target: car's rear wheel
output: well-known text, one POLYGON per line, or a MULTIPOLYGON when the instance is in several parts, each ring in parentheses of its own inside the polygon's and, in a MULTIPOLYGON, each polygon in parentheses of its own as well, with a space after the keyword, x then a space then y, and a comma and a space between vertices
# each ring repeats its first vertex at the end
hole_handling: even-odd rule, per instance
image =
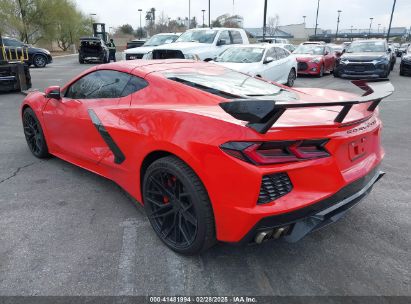
POLYGON ((25 137, 29 148, 33 155, 39 158, 45 158, 49 156, 48 149, 45 137, 39 121, 38 120, 34 112, 31 108, 26 108, 23 113, 23 125, 25 137))
POLYGON ((214 218, 213 213, 208 195, 201 181, 191 168, 178 158, 172 156, 168 156, 160 159, 152 163, 148 168, 144 176, 143 183, 143 200, 147 216, 157 236, 169 247, 176 252, 189 255, 193 254, 197 254, 213 246, 216 243, 214 218))
POLYGON ((290 87, 292 87, 294 84, 296 77, 296 72, 294 68, 292 68, 289 73, 286 85, 290 87))
POLYGON ((45 56, 41 55, 35 55, 33 59, 33 63, 35 67, 40 68, 44 68, 46 65, 47 64, 47 60, 45 56))
POLYGON ((84 64, 84 60, 80 55, 79 57, 79 62, 80 64, 84 64))

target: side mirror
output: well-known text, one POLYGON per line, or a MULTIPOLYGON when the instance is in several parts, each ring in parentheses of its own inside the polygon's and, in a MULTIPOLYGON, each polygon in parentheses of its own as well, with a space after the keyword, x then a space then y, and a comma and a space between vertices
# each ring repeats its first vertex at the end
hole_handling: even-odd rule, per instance
POLYGON ((61 95, 60 88, 59 86, 52 86, 45 89, 45 95, 47 98, 58 99, 58 100, 61 99, 61 95))
POLYGON ((219 39, 217 43, 217 46, 226 45, 227 43, 228 42, 224 39, 219 39))
POLYGON ((274 58, 272 57, 266 57, 266 58, 263 63, 264 64, 268 64, 274 61, 274 58))
POLYGON ((392 49, 390 48, 388 48, 387 52, 390 53, 392 52, 392 49))
POLYGON ((329 53, 330 52, 326 51, 324 53, 325 57, 327 55, 329 55, 329 53))

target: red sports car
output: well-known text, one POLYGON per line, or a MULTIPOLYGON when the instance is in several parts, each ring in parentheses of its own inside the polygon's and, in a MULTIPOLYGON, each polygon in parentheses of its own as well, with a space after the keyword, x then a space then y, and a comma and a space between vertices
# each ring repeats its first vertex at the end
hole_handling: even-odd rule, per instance
POLYGON ((377 104, 393 92, 390 82, 374 82, 354 81, 365 92, 364 96, 323 89, 292 89, 256 78, 210 63, 181 60, 149 61, 142 60, 113 63, 90 68, 61 88, 53 87, 28 95, 22 104, 21 111, 25 136, 31 152, 37 157, 46 157, 50 154, 115 181, 145 207, 150 222, 156 234, 167 246, 180 253, 197 254, 219 241, 234 243, 260 243, 265 240, 283 238, 288 241, 297 241, 310 232, 337 220, 351 207, 363 198, 382 175, 379 166, 384 154, 380 144, 381 121, 378 117, 377 104))
POLYGON ((328 46, 324 44, 301 44, 293 53, 296 57, 298 64, 298 75, 312 75, 316 76, 321 77, 327 72, 333 72, 336 64, 336 56, 334 51, 328 46))

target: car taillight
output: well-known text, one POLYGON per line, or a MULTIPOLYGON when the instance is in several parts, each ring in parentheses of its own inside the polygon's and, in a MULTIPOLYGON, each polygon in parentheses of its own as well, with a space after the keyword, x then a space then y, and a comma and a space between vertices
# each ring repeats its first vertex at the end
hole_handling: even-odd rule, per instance
POLYGON ((330 140, 326 139, 314 139, 312 140, 277 141, 263 142, 227 142, 219 147, 228 154, 244 161, 259 165, 264 165, 300 161, 331 156, 325 147, 326 143, 330 140))

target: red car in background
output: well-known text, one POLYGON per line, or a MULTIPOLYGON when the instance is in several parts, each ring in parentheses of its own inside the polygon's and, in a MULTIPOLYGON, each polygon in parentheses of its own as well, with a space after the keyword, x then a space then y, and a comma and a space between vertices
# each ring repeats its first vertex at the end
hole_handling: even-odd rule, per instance
POLYGON ((341 218, 347 210, 364 198, 383 174, 378 168, 384 154, 380 144, 381 122, 378 116, 377 104, 393 92, 390 82, 353 82, 366 92, 363 96, 325 89, 300 88, 296 90, 256 78, 210 63, 185 60, 160 60, 156 61, 134 60, 102 65, 88 69, 61 88, 56 86, 47 88, 44 92, 33 92, 26 97, 21 107, 21 113, 26 141, 34 156, 41 158, 53 155, 114 181, 144 206, 148 218, 157 236, 171 249, 184 254, 197 254, 219 241, 234 243, 260 243, 269 239, 283 238, 287 241, 296 242, 307 234, 341 218))
POLYGON ((336 56, 334 51, 328 46, 324 44, 318 43, 302 43, 293 53, 296 57, 298 64, 298 74, 303 75, 312 75, 316 76, 321 77, 327 72, 333 72, 336 64, 336 56))

